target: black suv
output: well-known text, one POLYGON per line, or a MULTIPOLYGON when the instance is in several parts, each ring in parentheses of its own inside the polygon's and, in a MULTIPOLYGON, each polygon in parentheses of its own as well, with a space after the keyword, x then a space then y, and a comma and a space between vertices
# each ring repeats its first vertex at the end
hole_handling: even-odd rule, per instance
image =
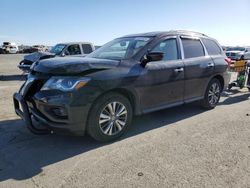
POLYGON ((227 70, 228 66, 227 59, 220 45, 213 39, 203 34, 185 31, 172 31, 168 32, 158 32, 130 35, 115 39, 84 58, 70 57, 48 59, 40 61, 32 65, 32 70, 19 92, 14 94, 15 111, 24 120, 31 131, 38 134, 48 133, 48 131, 57 131, 70 132, 81 136, 86 132, 95 139, 101 141, 109 141, 120 137, 127 129, 131 123, 133 115, 139 115, 195 101, 201 101, 202 106, 208 109, 212 109, 217 105, 223 88, 227 88, 229 78, 227 70))

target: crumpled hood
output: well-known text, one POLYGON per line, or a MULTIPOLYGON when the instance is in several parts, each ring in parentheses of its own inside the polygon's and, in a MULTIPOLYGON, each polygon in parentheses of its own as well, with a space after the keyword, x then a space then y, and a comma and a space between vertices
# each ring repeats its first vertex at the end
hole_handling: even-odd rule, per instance
POLYGON ((48 74, 57 75, 63 75, 89 73, 101 70, 110 69, 115 67, 118 66, 120 61, 114 60, 100 59, 92 58, 72 57, 57 57, 55 58, 42 60, 36 63, 36 65, 31 69, 37 72, 40 72, 48 74))
POLYGON ((44 57, 48 58, 55 57, 55 54, 54 53, 46 52, 35 52, 24 56, 24 59, 32 62, 36 62, 40 60, 41 59, 46 58, 44 57))

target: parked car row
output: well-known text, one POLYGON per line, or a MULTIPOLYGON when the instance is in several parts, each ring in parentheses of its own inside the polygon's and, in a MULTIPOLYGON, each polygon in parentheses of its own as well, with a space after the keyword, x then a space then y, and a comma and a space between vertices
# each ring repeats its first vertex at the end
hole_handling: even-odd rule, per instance
POLYGON ((48 49, 48 46, 40 45, 34 45, 32 46, 28 46, 24 47, 20 46, 19 49, 20 47, 19 53, 29 53, 40 52, 44 52, 48 51, 49 47, 48 49))
POLYGON ((8 54, 25 53, 41 52, 45 52, 48 51, 48 47, 43 45, 26 46, 22 45, 21 46, 17 46, 14 42, 3 42, 2 46, 0 48, 0 54, 8 54))
POLYGON ((86 43, 72 44, 58 44, 49 52, 58 57, 44 59, 40 57, 31 61, 35 62, 32 66, 26 82, 21 87, 19 91, 13 96, 16 113, 25 121, 28 128, 35 134, 45 134, 51 132, 68 132, 78 135, 88 134, 98 141, 110 141, 118 138, 127 131, 132 121, 133 116, 143 114, 192 102, 199 101, 204 108, 213 109, 218 103, 223 89, 227 88, 229 80, 228 67, 230 62, 223 50, 216 40, 201 33, 185 31, 170 31, 168 32, 157 32, 129 35, 115 39, 91 53, 93 46, 86 47, 86 43), (77 57, 87 53, 86 57, 77 57))

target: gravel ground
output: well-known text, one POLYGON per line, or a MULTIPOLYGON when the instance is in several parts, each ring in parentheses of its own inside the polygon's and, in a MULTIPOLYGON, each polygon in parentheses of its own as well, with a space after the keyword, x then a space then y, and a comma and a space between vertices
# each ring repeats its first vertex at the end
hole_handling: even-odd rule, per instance
POLYGON ((123 138, 116 142, 107 144, 100 144, 87 137, 77 137, 57 135, 36 136, 30 133, 25 127, 24 123, 13 113, 12 95, 20 86, 23 81, 21 76, 16 75, 22 73, 15 67, 23 55, 0 55, 0 76, 5 75, 0 81, 0 187, 42 187, 46 188, 53 187, 160 187, 236 187, 250 187, 250 94, 246 89, 233 91, 229 93, 224 93, 219 105, 214 110, 204 111, 196 104, 192 104, 136 117, 130 130, 123 138))

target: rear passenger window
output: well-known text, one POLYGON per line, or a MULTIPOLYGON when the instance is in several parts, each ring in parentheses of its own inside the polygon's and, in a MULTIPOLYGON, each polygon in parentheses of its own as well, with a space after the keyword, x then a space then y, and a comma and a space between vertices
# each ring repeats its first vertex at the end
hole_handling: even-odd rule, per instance
POLYGON ((88 54, 92 52, 93 51, 91 45, 89 44, 82 44, 83 53, 86 54, 88 54))
POLYGON ((184 50, 184 54, 185 58, 191 58, 205 56, 204 48, 203 47, 200 41, 201 40, 195 39, 189 39, 183 38, 182 41, 183 48, 184 50))
POLYGON ((209 55, 217 55, 221 54, 221 49, 217 44, 217 43, 212 40, 208 39, 202 39, 203 42, 206 48, 209 55))
POLYGON ((176 39, 167 39, 167 40, 160 42, 156 47, 155 46, 151 52, 160 52, 164 53, 163 61, 164 60, 175 60, 179 59, 178 54, 177 46, 177 42, 176 39))

